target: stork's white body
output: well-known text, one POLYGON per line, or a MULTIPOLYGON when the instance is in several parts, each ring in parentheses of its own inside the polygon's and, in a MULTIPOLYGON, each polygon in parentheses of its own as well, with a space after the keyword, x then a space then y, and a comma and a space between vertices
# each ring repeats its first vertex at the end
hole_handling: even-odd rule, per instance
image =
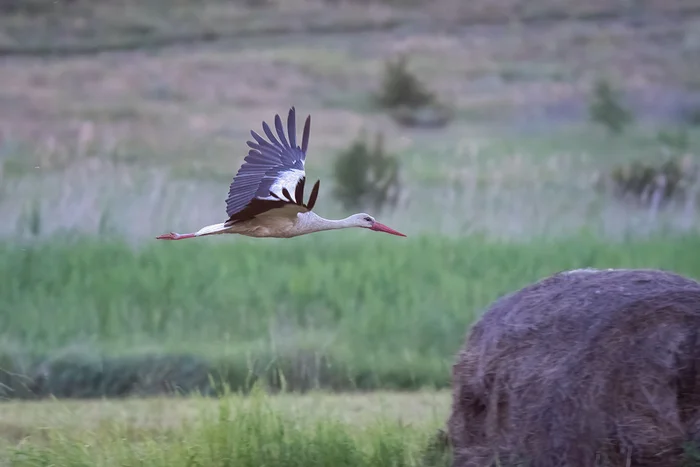
POLYGON ((338 220, 327 220, 312 212, 318 194, 319 182, 314 185, 308 202, 304 204, 305 161, 310 129, 310 116, 306 121, 303 132, 301 146, 296 145, 295 109, 291 107, 287 123, 288 141, 279 115, 275 115, 276 138, 268 124, 263 121, 263 128, 268 140, 263 138, 255 132, 251 131, 254 140, 247 143, 251 149, 231 184, 226 202, 229 219, 223 223, 206 226, 194 233, 182 234, 172 233, 161 235, 157 239, 174 240, 221 234, 237 234, 253 237, 289 238, 320 231, 356 227, 365 228, 400 236, 404 235, 376 221, 369 215, 362 213, 338 220))
POLYGON ((251 237, 289 238, 320 231, 347 228, 350 218, 338 220, 331 220, 323 218, 310 211, 305 211, 301 206, 289 205, 282 208, 274 209, 261 214, 252 219, 230 225, 226 223, 222 223, 204 227, 193 235, 200 236, 222 234, 238 234, 251 237))

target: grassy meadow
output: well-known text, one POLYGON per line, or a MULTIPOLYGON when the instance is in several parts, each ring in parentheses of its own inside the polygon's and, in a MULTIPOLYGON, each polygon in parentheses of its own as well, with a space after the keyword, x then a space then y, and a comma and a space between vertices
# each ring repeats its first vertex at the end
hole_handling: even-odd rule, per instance
POLYGON ((539 239, 517 244, 473 237, 454 239, 421 236, 398 240, 369 233, 337 235, 333 232, 289 241, 214 241, 167 243, 136 247, 123 243, 91 240, 52 242, 24 248, 3 244, 0 269, 5 279, 0 287, 3 302, 4 358, 10 374, 27 374, 31 379, 5 378, 6 397, 28 385, 37 392, 63 396, 93 396, 161 392, 164 378, 181 391, 211 391, 210 372, 236 390, 244 390, 260 379, 275 389, 413 389, 448 386, 452 360, 469 326, 489 303, 504 294, 557 271, 583 267, 661 267, 700 278, 700 259, 686 253, 700 247, 700 237, 655 238, 613 243, 582 235, 561 240, 539 239))
POLYGON ((692 195, 655 205, 619 197, 604 185, 614 171, 678 157, 683 169, 700 163, 700 19, 695 1, 609 2, 479 0, 470 2, 374 1, 174 1, 58 2, 0 0, 0 398, 0 466, 65 466, 444 466, 448 460, 426 450, 449 412, 450 367, 469 327, 492 300, 543 277, 568 268, 660 267, 700 279, 697 183, 686 188, 692 195), (399 164, 399 199, 393 208, 357 207, 409 236, 401 238, 364 231, 338 231, 285 240, 212 237, 180 242, 159 242, 153 238, 168 231, 187 232, 225 220, 224 200, 231 179, 245 155, 250 132, 295 105, 298 119, 313 116, 306 178, 322 182, 315 212, 336 219, 352 213, 334 197, 334 163, 360 134, 383 135, 385 148, 399 164), (376 102, 388 60, 406 54, 410 71, 452 111, 448 125, 439 128, 404 127, 376 102), (617 134, 590 121, 591 91, 600 77, 611 81, 634 119, 617 134))
POLYGON ((303 397, 282 395, 269 398, 256 391, 251 398, 228 394, 217 400, 192 397, 185 399, 149 399, 121 402, 100 401, 72 403, 42 402, 29 409, 10 402, 0 407, 3 420, 0 425, 5 450, 4 463, 15 466, 85 465, 98 466, 126 465, 143 466, 287 466, 332 465, 377 467, 392 465, 441 467, 448 465, 449 455, 436 442, 436 434, 446 413, 447 394, 426 392, 403 394, 376 393, 350 396, 332 396, 314 393, 303 397))

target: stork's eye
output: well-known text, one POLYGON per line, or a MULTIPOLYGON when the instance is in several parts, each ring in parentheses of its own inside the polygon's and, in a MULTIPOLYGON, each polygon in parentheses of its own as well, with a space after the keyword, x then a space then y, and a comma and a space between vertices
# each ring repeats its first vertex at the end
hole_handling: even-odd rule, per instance
POLYGON ((364 220, 368 222, 370 222, 373 220, 369 217, 365 217, 364 220))

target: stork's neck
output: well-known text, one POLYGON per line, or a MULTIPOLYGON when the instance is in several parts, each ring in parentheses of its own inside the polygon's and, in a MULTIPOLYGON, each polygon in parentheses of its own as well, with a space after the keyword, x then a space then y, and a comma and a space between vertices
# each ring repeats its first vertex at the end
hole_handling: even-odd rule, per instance
POLYGON ((303 228, 309 232, 312 232, 347 228, 355 226, 350 216, 342 219, 333 220, 335 219, 327 219, 317 215, 312 211, 303 214, 304 218, 305 216, 303 228))

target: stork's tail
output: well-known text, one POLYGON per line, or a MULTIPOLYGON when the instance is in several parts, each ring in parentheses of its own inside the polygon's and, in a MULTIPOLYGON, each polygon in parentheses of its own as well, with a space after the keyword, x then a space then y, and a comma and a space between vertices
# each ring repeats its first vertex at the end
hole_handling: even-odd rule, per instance
POLYGON ((221 223, 219 224, 215 224, 203 227, 198 231, 194 233, 183 234, 173 233, 173 232, 156 237, 156 239, 169 240, 178 240, 203 236, 210 235, 219 234, 223 233, 228 230, 230 226, 225 223, 221 223))

